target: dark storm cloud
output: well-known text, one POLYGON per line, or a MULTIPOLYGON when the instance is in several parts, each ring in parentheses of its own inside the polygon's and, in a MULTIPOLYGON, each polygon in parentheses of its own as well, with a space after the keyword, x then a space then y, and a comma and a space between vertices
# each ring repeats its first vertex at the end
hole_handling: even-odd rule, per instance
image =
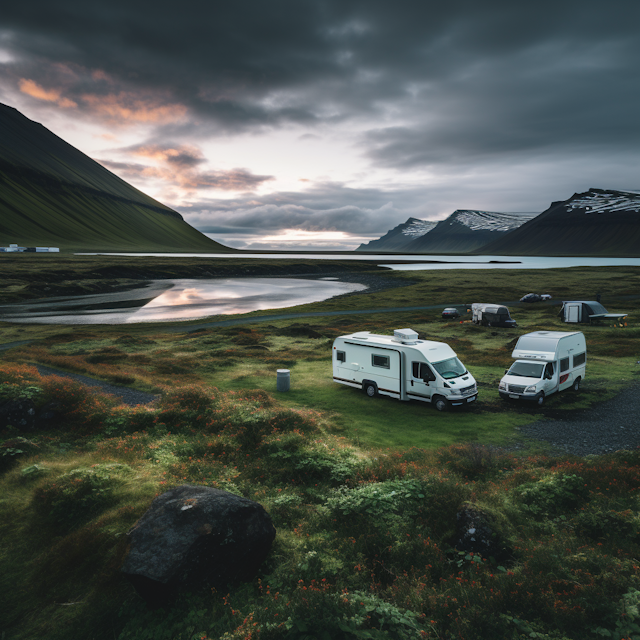
POLYGON ((156 3, 115 0, 109 2, 32 0, 3 7, 4 45, 17 59, 2 66, 4 78, 38 101, 114 121, 151 123, 175 139, 277 127, 290 122, 312 125, 351 121, 371 130, 359 140, 363 150, 376 163, 393 168, 463 163, 516 153, 555 151, 572 154, 637 145, 640 137, 638 121, 640 40, 637 36, 640 3, 578 1, 521 3, 499 0, 440 3, 416 1, 351 0, 188 2, 166 8, 156 3), (391 122, 392 126, 368 125, 363 122, 391 122))
POLYGON ((357 235, 377 235, 402 222, 412 215, 419 217, 429 217, 421 188, 398 189, 391 193, 376 189, 352 189, 338 183, 324 183, 303 192, 279 192, 263 196, 248 196, 231 199, 210 199, 177 208, 189 222, 203 232, 238 234, 238 229, 245 229, 247 233, 270 233, 282 229, 296 229, 306 231, 340 231, 357 235))

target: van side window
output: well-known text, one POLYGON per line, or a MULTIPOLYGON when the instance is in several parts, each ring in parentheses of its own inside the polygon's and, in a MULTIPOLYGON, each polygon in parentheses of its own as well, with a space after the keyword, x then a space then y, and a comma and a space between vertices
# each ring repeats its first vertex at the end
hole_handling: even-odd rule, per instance
POLYGON ((336 351, 336 360, 339 362, 345 362, 346 360, 346 355, 344 351, 336 351))
POLYGON ((390 360, 389 356, 378 355, 376 354, 372 354, 372 366, 384 368, 389 369, 390 367, 390 360))
POLYGON ((586 360, 586 353, 582 353, 573 356, 573 366, 576 367, 584 364, 586 360))
POLYGON ((564 372, 568 370, 569 368, 569 359, 568 357, 560 360, 560 372, 564 372))
POLYGON ((426 363, 412 362, 412 369, 413 377, 419 379, 426 381, 435 381, 436 378, 429 366, 426 363))

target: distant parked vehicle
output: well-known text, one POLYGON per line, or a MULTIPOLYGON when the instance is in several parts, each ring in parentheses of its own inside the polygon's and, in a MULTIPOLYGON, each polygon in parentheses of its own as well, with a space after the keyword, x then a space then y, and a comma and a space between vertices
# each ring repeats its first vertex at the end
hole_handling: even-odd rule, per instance
POLYGON ((442 318, 445 319, 455 319, 459 317, 460 317, 460 313, 458 312, 457 308, 445 308, 442 312, 442 318))
POLYGON ((517 359, 506 372, 499 384, 499 394, 504 399, 525 400, 534 401, 540 406, 544 403, 546 396, 568 388, 578 391, 586 371, 586 343, 584 335, 580 332, 539 331, 521 335, 511 356, 517 359))
POLYGON ((621 321, 629 314, 625 313, 609 313, 603 305, 596 301, 563 301, 561 310, 558 314, 565 323, 590 323, 595 320, 616 320, 621 321))
POLYGON ((542 296, 538 294, 532 293, 528 293, 519 300, 522 302, 530 303, 542 301, 542 296))
POLYGON ((472 322, 483 326, 502 327, 507 327, 512 328, 517 326, 515 321, 511 318, 507 307, 502 305, 479 303, 473 303, 471 307, 472 311, 472 322))

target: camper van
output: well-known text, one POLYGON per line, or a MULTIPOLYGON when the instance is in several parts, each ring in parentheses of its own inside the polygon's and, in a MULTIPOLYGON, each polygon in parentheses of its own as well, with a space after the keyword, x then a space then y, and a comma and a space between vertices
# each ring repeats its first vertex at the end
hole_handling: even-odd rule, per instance
POLYGON ((578 391, 581 381, 585 379, 586 361, 586 343, 584 335, 579 332, 537 331, 523 335, 519 338, 512 355, 516 360, 506 372, 499 384, 499 394, 504 399, 527 400, 534 401, 539 405, 543 404, 546 396, 568 388, 578 391))
POLYGON ((621 321, 627 317, 628 313, 609 313, 605 307, 600 302, 594 301, 563 301, 561 310, 558 315, 566 323, 589 323, 595 320, 608 320, 621 321))
POLYGON ((365 331, 339 337, 333 342, 333 381, 362 390, 370 397, 384 395, 403 400, 417 400, 433 403, 440 412, 452 406, 465 405, 477 400, 477 386, 475 380, 456 356, 455 352, 445 343, 418 339, 418 334, 411 329, 399 329, 391 336, 374 334, 365 331))
POLYGON ((490 304, 484 303, 473 303, 471 307, 472 311, 472 322, 483 326, 502 327, 512 328, 517 326, 516 322, 511 318, 507 307, 503 305, 490 304))

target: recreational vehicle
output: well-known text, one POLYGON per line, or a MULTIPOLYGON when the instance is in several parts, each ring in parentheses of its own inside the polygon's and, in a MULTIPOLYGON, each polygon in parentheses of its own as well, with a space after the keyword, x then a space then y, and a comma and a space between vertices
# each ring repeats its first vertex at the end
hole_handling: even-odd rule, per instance
POLYGON ((445 343, 418 339, 418 334, 410 329, 395 330, 393 336, 379 335, 368 332, 359 332, 339 337, 333 342, 333 378, 335 382, 363 390, 370 397, 384 395, 403 400, 417 400, 433 403, 439 411, 444 411, 451 405, 465 405, 477 399, 477 386, 475 380, 456 356, 455 352, 445 343))
POLYGON ((505 399, 527 400, 534 401, 539 405, 543 404, 546 396, 568 388, 578 391, 581 381, 585 379, 586 363, 586 343, 584 335, 579 332, 537 331, 523 335, 519 338, 512 355, 516 360, 506 372, 499 385, 500 396, 505 399))
POLYGON ((561 309, 558 315, 566 323, 589 323, 595 320, 616 320, 621 321, 629 314, 625 313, 609 313, 601 303, 596 301, 564 301, 561 309))
POLYGON ((507 307, 502 305, 479 303, 473 303, 471 307, 472 311, 472 319, 473 323, 485 326, 502 327, 507 327, 512 328, 517 326, 515 321, 511 318, 507 307))

